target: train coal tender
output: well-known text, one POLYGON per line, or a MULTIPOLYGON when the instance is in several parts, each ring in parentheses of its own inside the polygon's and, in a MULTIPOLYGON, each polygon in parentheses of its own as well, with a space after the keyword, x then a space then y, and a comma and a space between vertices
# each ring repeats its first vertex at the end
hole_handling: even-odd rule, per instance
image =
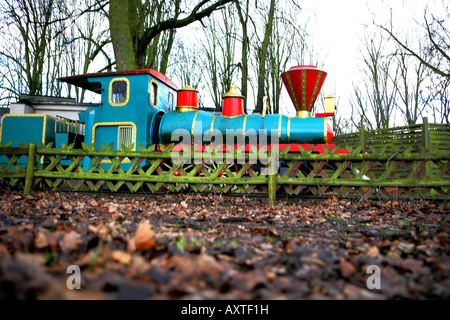
MULTIPOLYGON (((147 148, 151 145, 178 143, 184 145, 219 145, 223 148, 236 148, 242 142, 247 149, 254 145, 258 148, 270 148, 276 145, 282 150, 289 147, 289 152, 299 152, 300 148, 308 149, 312 147, 315 153, 324 153, 324 145, 332 149, 333 132, 327 118, 335 113, 334 99, 325 99, 325 112, 310 116, 327 74, 314 66, 294 66, 280 76, 296 110, 296 117, 291 117, 280 114, 267 114, 266 102, 261 114, 245 114, 243 107, 244 98, 235 86, 231 86, 229 92, 223 96, 223 103, 221 113, 202 110, 198 109, 198 90, 187 86, 179 90, 172 80, 157 71, 149 69, 87 74, 61 78, 58 80, 101 95, 101 102, 79 113, 79 123, 71 124, 45 114, 9 114, 2 117, 1 142, 5 144, 11 142, 13 147, 30 142, 47 144, 52 141, 57 149, 75 142, 75 148, 81 147, 81 141, 101 151, 103 145, 113 145, 112 150, 122 150, 124 146, 134 151, 140 151, 141 147, 147 148), (80 126, 85 128, 79 131, 80 126)), ((82 163, 84 170, 88 170, 92 163, 92 157, 85 157, 82 163)), ((105 167, 111 166, 111 162, 103 159, 105 167)), ((124 161, 120 164, 126 168, 131 164, 124 161)), ((347 153, 346 149, 339 149, 338 153, 347 153)))

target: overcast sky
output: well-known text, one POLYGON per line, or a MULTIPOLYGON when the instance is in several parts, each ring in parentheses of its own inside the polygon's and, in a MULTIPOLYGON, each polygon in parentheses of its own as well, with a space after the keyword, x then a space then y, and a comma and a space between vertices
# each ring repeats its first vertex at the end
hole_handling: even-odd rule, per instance
POLYGON ((311 12, 312 19, 309 29, 322 59, 323 63, 323 68, 328 74, 322 90, 323 95, 332 94, 339 98, 339 107, 349 107, 349 101, 353 88, 353 83, 358 83, 358 70, 362 64, 360 50, 365 27, 376 29, 372 23, 374 21, 379 24, 385 24, 390 21, 391 13, 395 28, 404 32, 413 32, 419 28, 419 23, 423 23, 424 10, 427 6, 431 12, 436 7, 442 8, 442 1, 430 0, 411 0, 407 1, 399 0, 384 1, 378 0, 316 0, 312 1, 303 1, 302 6, 307 12, 311 12))
MULTIPOLYGON (((328 74, 322 90, 323 95, 335 95, 338 100, 340 111, 350 106, 349 100, 353 92, 353 84, 360 82, 360 75, 358 71, 362 65, 360 50, 362 41, 365 31, 365 27, 376 29, 372 24, 374 20, 380 24, 388 24, 392 11, 392 16, 396 28, 406 32, 419 28, 418 24, 423 22, 424 9, 428 6, 429 10, 442 11, 442 2, 449 3, 449 0, 324 0, 302 0, 298 2, 304 11, 299 19, 307 18, 309 22, 308 27, 313 48, 318 54, 323 66, 321 68, 328 74)), ((285 114, 294 115, 295 112, 288 97, 286 102, 283 106, 281 112, 285 114)), ((180 32, 189 32, 189 28, 183 28, 180 32)), ((284 100, 287 96, 287 91, 283 90, 284 100)), ((179 84, 181 88, 185 84, 179 84)))

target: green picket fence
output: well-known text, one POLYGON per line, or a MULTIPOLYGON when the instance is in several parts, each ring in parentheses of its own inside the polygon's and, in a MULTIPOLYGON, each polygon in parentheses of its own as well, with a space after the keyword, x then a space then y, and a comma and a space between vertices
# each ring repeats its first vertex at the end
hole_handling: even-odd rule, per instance
POLYGON ((439 197, 449 198, 450 176, 450 151, 442 151, 435 147, 425 153, 413 152, 411 148, 389 153, 386 146, 379 152, 362 152, 362 148, 349 148, 349 154, 336 154, 337 148, 329 150, 325 147, 326 154, 314 154, 312 149, 294 153, 276 148, 267 152, 260 152, 255 148, 250 152, 244 152, 243 147, 230 153, 218 153, 208 145, 203 152, 190 151, 181 161, 180 153, 174 151, 174 145, 160 147, 162 151, 156 151, 156 145, 146 149, 141 144, 139 153, 126 148, 121 151, 111 150, 111 146, 104 146, 102 150, 94 150, 92 145, 77 149, 67 145, 60 149, 52 148, 51 144, 38 146, 32 143, 15 148, 0 143, 0 176, 3 185, 13 188, 22 188, 26 194, 38 189, 57 188, 75 190, 100 191, 106 189, 113 192, 121 191, 134 192, 176 192, 180 191, 251 194, 255 193, 267 195, 269 204, 273 205, 278 193, 286 196, 303 194, 322 195, 357 196, 365 198, 376 196, 381 198, 406 197, 412 198, 423 197, 439 197), (88 168, 82 166, 84 158, 91 160, 88 168), (404 171, 399 174, 399 167, 404 171))
POLYGON ((410 148, 412 152, 426 152, 434 148, 440 151, 445 152, 450 150, 450 125, 446 124, 437 124, 429 123, 427 118, 425 117, 422 124, 374 130, 366 130, 363 124, 360 132, 335 136, 332 142, 342 148, 353 147, 362 147, 365 151, 369 148, 375 149, 384 148, 389 153, 410 148))

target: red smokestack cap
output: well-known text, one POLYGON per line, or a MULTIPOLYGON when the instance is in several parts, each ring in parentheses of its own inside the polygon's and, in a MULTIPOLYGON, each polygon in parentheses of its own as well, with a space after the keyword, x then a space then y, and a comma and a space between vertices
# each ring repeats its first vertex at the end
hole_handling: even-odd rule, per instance
POLYGON ((232 117, 241 115, 244 113, 243 110, 243 101, 244 97, 240 94, 236 86, 232 85, 231 86, 229 92, 225 95, 223 97, 223 101, 222 116, 228 117, 232 117))
POLYGON ((312 109, 326 77, 327 73, 318 69, 316 66, 302 65, 304 66, 296 66, 291 68, 286 72, 281 75, 284 84, 292 101, 297 112, 297 117, 309 117, 312 109))
POLYGON ((176 111, 181 112, 197 110, 198 100, 198 91, 190 86, 187 86, 182 89, 178 90, 177 95, 177 106, 176 111))

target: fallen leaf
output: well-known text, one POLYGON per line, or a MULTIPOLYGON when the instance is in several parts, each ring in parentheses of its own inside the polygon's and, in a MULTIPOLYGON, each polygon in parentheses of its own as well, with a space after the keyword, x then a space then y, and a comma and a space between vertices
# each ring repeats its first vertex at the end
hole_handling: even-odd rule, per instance
POLYGON ((107 213, 114 213, 118 211, 118 205, 113 203, 108 203, 105 205, 107 213))
POLYGON ((103 239, 108 238, 108 230, 106 226, 102 223, 101 223, 97 226, 89 225, 88 228, 89 230, 103 239))
POLYGON ((207 254, 201 254, 192 257, 190 256, 185 256, 175 255, 171 257, 168 264, 169 268, 173 268, 173 269, 189 275, 208 274, 214 277, 218 277, 220 273, 224 270, 224 267, 213 257, 207 254))
MULTIPOLYGON (((437 261, 436 266, 437 269, 445 272, 448 273, 450 272, 450 259, 443 259, 439 261, 437 261)), ((0 254, 1 256, 1 252, 0 254)))
POLYGON ((137 250, 144 250, 149 249, 155 247, 156 243, 153 239, 155 233, 152 228, 151 224, 146 221, 139 223, 139 224, 136 231, 134 239, 135 246, 137 250))
POLYGON ((410 253, 414 250, 415 246, 413 243, 400 242, 400 245, 399 243, 398 247, 402 252, 406 253, 410 253))
POLYGON ((343 277, 347 278, 354 274, 356 272, 356 268, 351 262, 344 260, 346 259, 341 259, 339 263, 339 270, 343 277))
POLYGON ((140 255, 133 255, 131 258, 127 272, 128 275, 133 276, 146 273, 150 268, 150 263, 148 263, 146 259, 140 255))
POLYGON ((130 236, 131 235, 127 235, 126 238, 127 247, 127 251, 131 253, 135 251, 136 251, 136 249, 135 238, 130 236))
POLYGON ((74 231, 69 231, 71 232, 66 233, 63 238, 59 243, 60 246, 62 251, 67 254, 68 253, 77 249, 79 244, 81 243, 81 237, 78 233, 74 231))
POLYGON ((380 253, 377 247, 375 246, 371 246, 369 250, 367 252, 368 255, 374 257, 379 257, 380 253))
POLYGON ((422 273, 422 271, 423 261, 409 258, 408 259, 402 260, 400 263, 400 267, 413 273, 422 273))
POLYGON ((265 274, 266 278, 268 281, 272 281, 276 278, 276 274, 274 272, 270 271, 265 274))
POLYGON ((235 287, 241 291, 246 292, 250 292, 255 290, 259 286, 264 286, 269 281, 264 273, 260 270, 256 269, 257 270, 252 270, 245 273, 238 273, 234 275, 230 280, 231 284, 235 287))
POLYGON ((111 257, 115 260, 123 264, 129 264, 131 260, 131 256, 129 253, 119 250, 115 250, 111 253, 111 257))
POLYGON ((300 261, 304 263, 315 264, 322 267, 326 267, 326 263, 320 259, 316 257, 309 256, 305 256, 300 258, 300 261))
POLYGON ((43 231, 39 231, 37 235, 36 234, 35 243, 36 248, 41 249, 47 247, 49 244, 47 240, 47 238, 43 231))
POLYGON ((0 259, 7 257, 11 256, 10 255, 8 251, 3 245, 3 244, 0 243, 0 259))
POLYGON ((45 260, 45 256, 42 254, 31 253, 27 253, 17 252, 14 256, 16 260, 17 260, 26 264, 29 266, 32 266, 40 271, 44 271, 45 260))

